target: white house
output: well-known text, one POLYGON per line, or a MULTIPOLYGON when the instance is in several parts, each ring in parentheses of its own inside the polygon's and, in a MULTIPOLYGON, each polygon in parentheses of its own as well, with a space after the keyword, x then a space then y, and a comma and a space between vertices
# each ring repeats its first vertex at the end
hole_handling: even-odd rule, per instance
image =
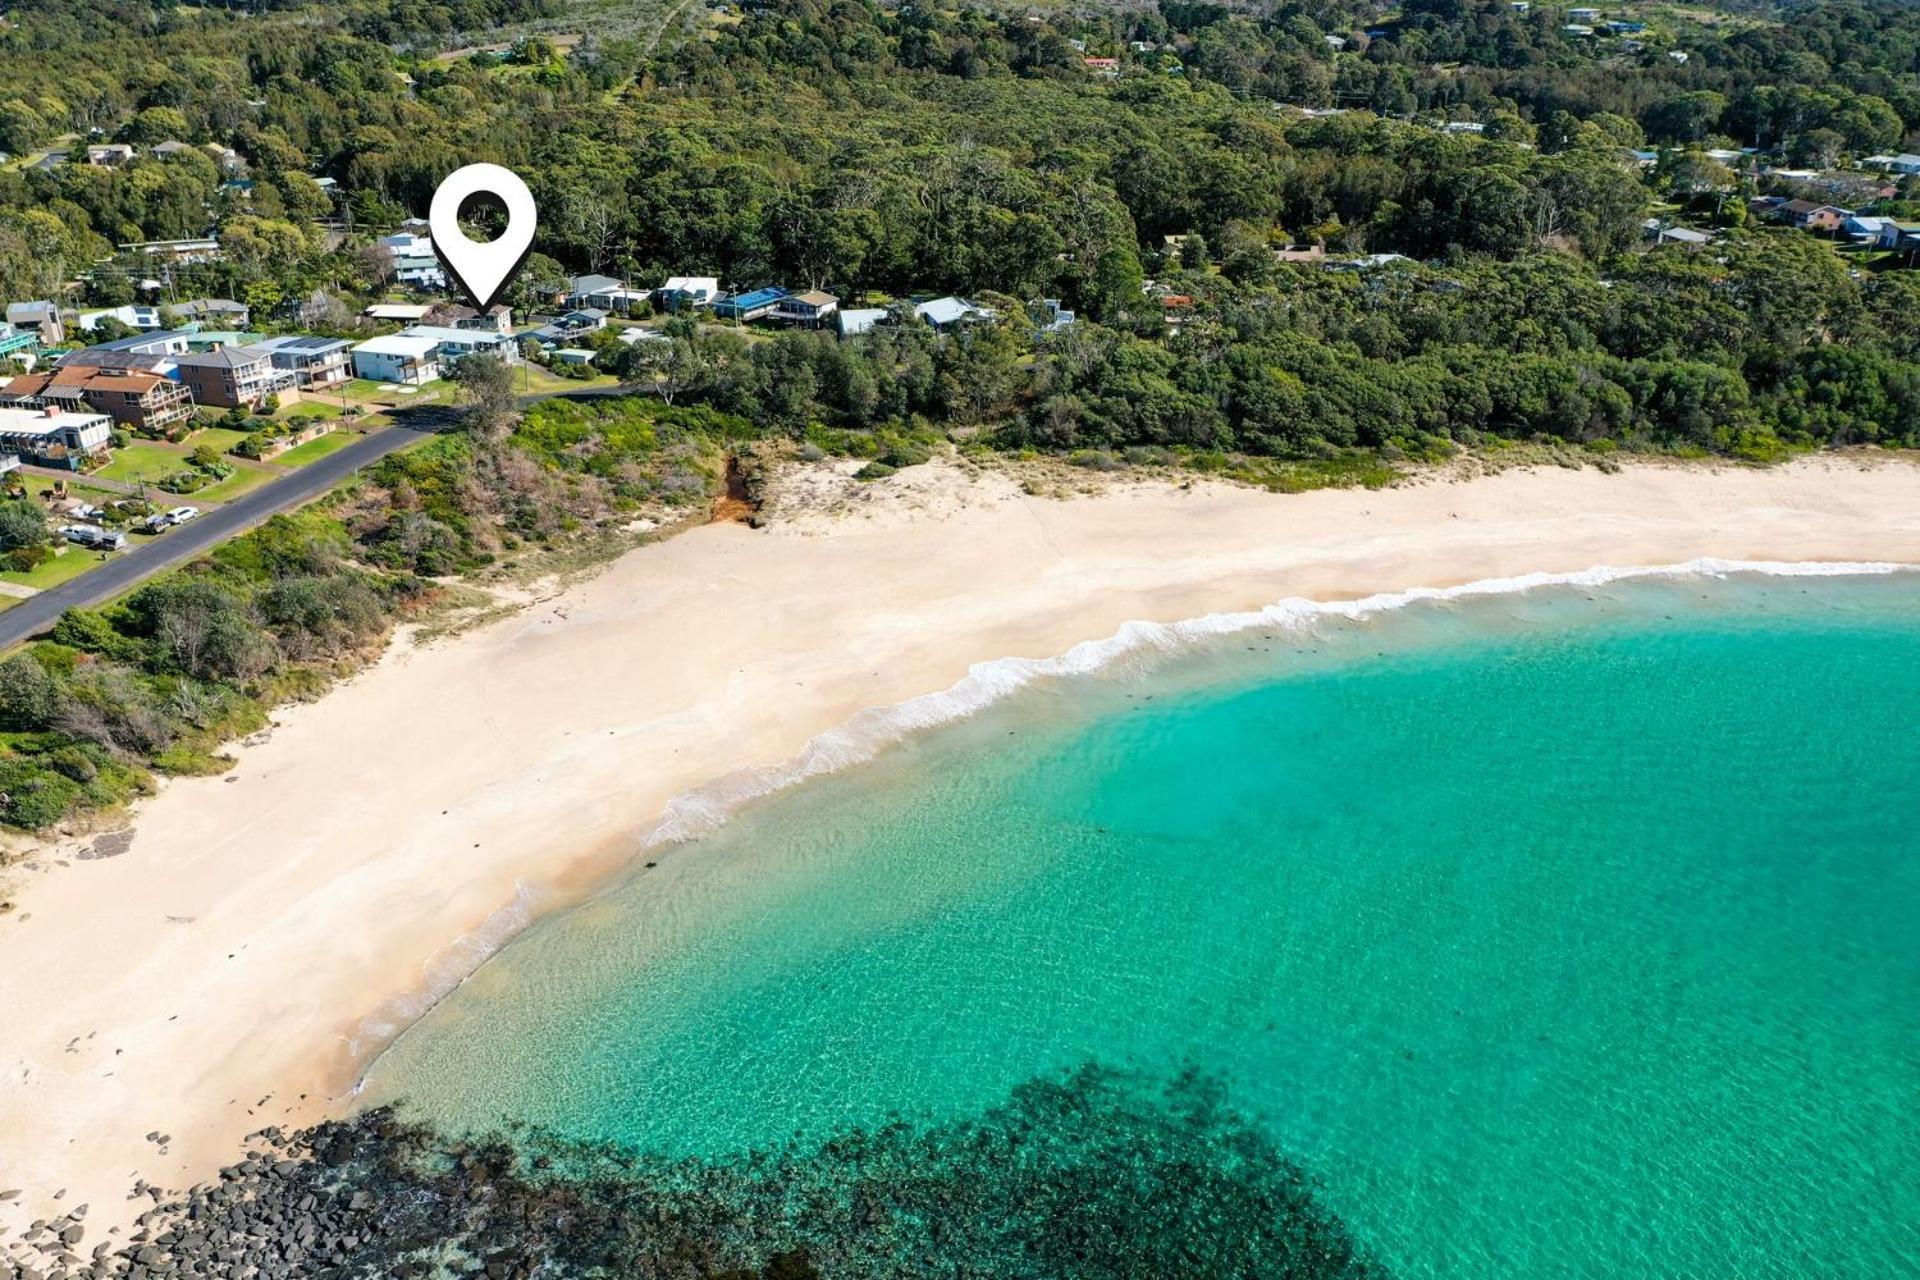
POLYGON ((885 308, 852 308, 839 311, 837 316, 840 334, 845 338, 869 332, 876 326, 886 321, 889 314, 885 308))
POLYGON ((429 304, 376 303, 367 307, 363 313, 367 318, 384 321, 406 323, 420 322, 435 309, 429 304))
POLYGON ((597 310, 606 313, 628 314, 635 308, 647 302, 654 294, 654 290, 629 288, 620 279, 602 275, 585 275, 570 279, 566 302, 572 307, 597 310))
POLYGON ((720 294, 719 280, 715 277, 681 277, 670 277, 655 294, 657 300, 664 306, 676 310, 686 307, 704 307, 710 305, 720 294))
POLYGON ((390 256, 395 280, 414 287, 433 289, 445 288, 448 282, 444 269, 434 252, 429 236, 404 232, 380 238, 378 243, 390 256))
POLYGON ((105 449, 111 440, 112 420, 104 413, 68 411, 53 405, 42 408, 0 408, 0 451, 15 454, 40 465, 78 469, 85 457, 105 449))
POLYGON ((914 305, 914 314, 936 330, 944 332, 967 322, 991 318, 992 312, 960 298, 949 296, 914 305))
POLYGON ((137 330, 157 330, 165 327, 160 308, 140 305, 126 305, 118 307, 83 312, 79 314, 77 322, 79 330, 90 332, 96 328, 103 319, 112 319, 137 330))
POLYGON ((400 337, 429 340, 436 344, 436 360, 444 366, 470 355, 479 354, 492 355, 509 362, 517 358, 517 347, 513 335, 493 330, 460 328, 421 324, 401 330, 400 337))
POLYGON ((355 346, 352 351, 353 371, 357 377, 373 381, 421 385, 437 380, 442 375, 437 356, 439 344, 434 338, 403 333, 370 339, 355 346))

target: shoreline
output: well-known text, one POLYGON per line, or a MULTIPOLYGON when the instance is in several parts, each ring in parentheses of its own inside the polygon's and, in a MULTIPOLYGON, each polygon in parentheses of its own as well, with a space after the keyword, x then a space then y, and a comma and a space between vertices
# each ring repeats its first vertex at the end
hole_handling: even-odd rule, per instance
POLYGON ((829 523, 803 516, 764 532, 710 525, 641 551, 525 611, 428 648, 400 647, 317 703, 282 710, 267 741, 242 747, 228 778, 174 780, 135 813, 129 854, 58 867, 21 885, 19 913, 0 919, 0 1001, 16 1012, 0 1051, 0 1188, 27 1192, 0 1210, 0 1231, 46 1213, 57 1188, 111 1225, 136 1177, 185 1188, 236 1155, 242 1135, 270 1124, 302 1124, 338 1108, 371 1060, 359 1035, 383 1012, 404 1026, 404 998, 427 991, 451 951, 474 957, 443 992, 498 948, 462 946, 490 922, 503 942, 530 920, 585 896, 647 848, 646 837, 703 788, 805 762, 810 747, 878 709, 943 696, 993 662, 1057 663, 1142 617, 1164 626, 1293 597, 1329 601, 1614 564, 1674 564, 1712 556, 1782 562, 1920 562, 1920 467, 1824 458, 1766 472, 1633 466, 1621 472, 1512 472, 1459 484, 1285 496, 1218 487, 1129 486, 1066 502, 1024 496, 1006 477, 933 464, 889 490, 867 489, 869 517, 829 523), (141 1135, 172 1133, 166 1156, 141 1135), (534 913, 500 917, 523 894, 534 913))
POLYGON ((534 925, 584 906, 623 885, 636 856, 705 839, 748 808, 812 781, 865 765, 895 747, 994 708, 1038 683, 1096 676, 1115 664, 1150 651, 1149 661, 1173 661, 1211 642, 1252 630, 1302 628, 1320 619, 1365 620, 1409 608, 1576 587, 1603 588, 1623 583, 1696 577, 1871 578, 1920 574, 1920 561, 1746 561, 1706 557, 1672 564, 1591 566, 1585 570, 1480 580, 1443 587, 1418 587, 1345 599, 1286 598, 1249 612, 1207 614, 1168 622, 1130 620, 1109 636, 1083 641, 1061 654, 1043 658, 1003 657, 977 662, 958 683, 900 703, 869 707, 809 740, 797 755, 777 765, 726 775, 677 794, 637 840, 638 853, 619 859, 613 870, 588 876, 581 892, 523 893, 473 931, 446 946, 443 980, 393 998, 393 1009, 368 1016, 350 1039, 356 1070, 351 1087, 334 1101, 347 1104, 362 1095, 367 1079, 388 1049, 534 925), (1010 668, 1010 675, 995 680, 988 672, 1010 668), (463 966, 457 956, 478 957, 463 966))

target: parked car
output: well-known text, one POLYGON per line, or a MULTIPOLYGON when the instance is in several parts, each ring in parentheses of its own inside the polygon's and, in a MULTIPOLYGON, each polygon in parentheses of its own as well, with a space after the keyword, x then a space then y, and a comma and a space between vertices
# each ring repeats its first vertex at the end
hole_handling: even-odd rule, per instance
POLYGON ((89 548, 105 550, 119 550, 127 545, 126 535, 122 532, 84 524, 65 526, 60 532, 71 542, 89 548))
POLYGON ((172 526, 173 522, 166 513, 154 512, 140 521, 141 527, 150 533, 157 534, 172 526))
POLYGON ((181 506, 170 510, 165 514, 172 524, 182 524, 197 517, 200 513, 198 508, 191 506, 181 506))
POLYGON ((79 520, 92 522, 102 520, 107 513, 105 508, 97 505, 84 505, 73 510, 73 515, 79 520))

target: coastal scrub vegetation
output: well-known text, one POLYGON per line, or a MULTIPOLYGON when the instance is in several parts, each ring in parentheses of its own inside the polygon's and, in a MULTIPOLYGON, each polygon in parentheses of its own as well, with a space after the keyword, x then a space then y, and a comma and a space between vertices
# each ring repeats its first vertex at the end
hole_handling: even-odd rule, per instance
POLYGON ((219 744, 266 724, 266 708, 322 686, 337 667, 353 661, 421 599, 427 585, 409 576, 373 573, 355 563, 345 528, 324 514, 307 513, 276 518, 180 572, 164 575, 104 610, 69 610, 47 639, 0 661, 0 821, 26 829, 44 827, 77 811, 114 806, 150 789, 150 769, 189 774, 219 771, 219 744))
POLYGON ((225 1273, 239 1259, 262 1275, 485 1275, 692 1280, 877 1280, 908 1275, 991 1276, 999 1280, 1286 1277, 1292 1280, 1371 1280, 1386 1275, 1318 1199, 1316 1186, 1259 1125, 1231 1109, 1216 1082, 1190 1074, 1163 1084, 1090 1066, 1065 1076, 1030 1080, 984 1114, 936 1123, 886 1125, 712 1160, 673 1159, 531 1132, 451 1138, 384 1108, 289 1136, 269 1128, 245 1160, 182 1200, 158 1203, 131 1238, 106 1252, 104 1275, 225 1273))

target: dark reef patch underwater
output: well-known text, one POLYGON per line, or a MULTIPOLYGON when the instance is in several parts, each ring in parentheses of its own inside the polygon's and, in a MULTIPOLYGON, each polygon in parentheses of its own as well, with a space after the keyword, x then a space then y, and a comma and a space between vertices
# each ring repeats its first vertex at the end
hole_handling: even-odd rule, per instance
POLYGON ((523 1132, 451 1140, 384 1107, 291 1136, 264 1130, 247 1159, 185 1197, 157 1204, 128 1245, 73 1268, 72 1275, 151 1276, 635 1277, 680 1280, 843 1280, 909 1276, 1021 1278, 1224 1277, 1360 1280, 1384 1275, 1318 1201, 1311 1180, 1206 1077, 1192 1072, 1162 1081, 1091 1066, 1019 1085, 1005 1102, 973 1118, 922 1125, 905 1123, 721 1159, 670 1159, 523 1132))

